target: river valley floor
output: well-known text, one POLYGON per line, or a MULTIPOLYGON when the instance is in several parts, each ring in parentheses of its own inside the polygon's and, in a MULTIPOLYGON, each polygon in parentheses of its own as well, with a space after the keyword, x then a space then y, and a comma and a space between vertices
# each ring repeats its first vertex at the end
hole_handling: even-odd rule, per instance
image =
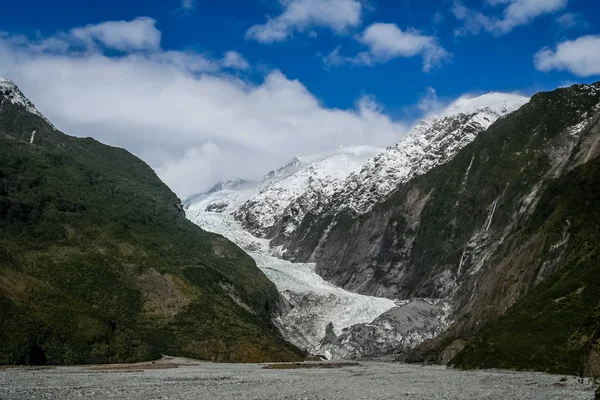
POLYGON ((284 369, 270 368, 265 364, 220 364, 173 358, 168 358, 156 362, 130 365, 0 368, 0 400, 27 399, 122 399, 141 400, 164 399, 284 399, 297 400, 354 399, 535 399, 545 400, 590 399, 594 397, 592 385, 588 382, 579 383, 576 377, 527 372, 489 371, 461 371, 438 366, 424 366, 385 362, 363 361, 356 365, 333 368, 302 368, 284 369))

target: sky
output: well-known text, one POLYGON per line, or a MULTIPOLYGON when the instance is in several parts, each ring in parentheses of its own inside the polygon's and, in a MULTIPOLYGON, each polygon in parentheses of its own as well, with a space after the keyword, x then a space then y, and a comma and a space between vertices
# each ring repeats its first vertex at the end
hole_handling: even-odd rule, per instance
POLYGON ((600 0, 148 0, 61 1, 31 0, 3 4, 0 20, 0 76, 13 80, 44 115, 64 132, 76 136, 90 136, 108 144, 123 147, 145 160, 181 198, 206 190, 220 179, 256 179, 300 154, 312 154, 352 145, 391 146, 403 138, 413 123, 458 98, 496 91, 528 95, 575 83, 592 83, 600 78, 600 0))

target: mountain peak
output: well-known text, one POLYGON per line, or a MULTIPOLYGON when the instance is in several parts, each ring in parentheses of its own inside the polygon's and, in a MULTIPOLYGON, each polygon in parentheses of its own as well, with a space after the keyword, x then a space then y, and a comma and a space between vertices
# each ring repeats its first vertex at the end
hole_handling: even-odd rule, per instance
POLYGON ((0 88, 2 88, 6 86, 17 86, 11 80, 1 77, 0 78, 0 88))
POLYGON ((38 111, 33 103, 25 96, 14 82, 8 79, 0 77, 0 105, 4 103, 4 101, 8 101, 12 104, 18 107, 22 107, 26 111, 44 119, 52 128, 56 130, 54 126, 42 113, 38 111))
POLYGON ((252 182, 245 180, 241 178, 237 178, 233 180, 223 180, 216 183, 206 194, 208 194, 223 190, 239 188, 247 185, 252 183, 252 182))

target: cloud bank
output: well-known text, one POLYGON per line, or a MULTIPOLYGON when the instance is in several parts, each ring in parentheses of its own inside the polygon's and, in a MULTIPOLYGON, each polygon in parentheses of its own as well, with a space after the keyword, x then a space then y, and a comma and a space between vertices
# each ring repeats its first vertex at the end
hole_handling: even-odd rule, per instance
POLYGON ((450 57, 449 53, 439 45, 436 37, 424 35, 412 27, 404 31, 395 24, 387 23, 374 23, 365 29, 357 38, 359 42, 367 47, 368 51, 362 52, 352 57, 347 57, 340 54, 341 47, 336 48, 328 55, 323 58, 325 68, 329 68, 349 63, 356 65, 373 65, 386 62, 396 58, 410 58, 416 56, 421 56, 423 60, 423 69, 426 73, 450 57))
POLYGON ((554 49, 550 48, 545 48, 536 53, 534 57, 535 66, 538 70, 546 72, 553 70, 566 70, 577 76, 586 77, 600 75, 600 35, 587 35, 571 41, 565 41, 558 44, 554 49))
POLYGON ((326 107, 299 82, 276 70, 266 72, 262 81, 256 83, 240 78, 237 72, 251 67, 240 54, 231 51, 220 59, 193 52, 163 50, 160 46, 160 34, 151 18, 138 18, 131 21, 107 22, 75 29, 42 39, 0 34, 0 76, 14 80, 44 114, 64 132, 78 136, 92 136, 108 144, 124 147, 148 162, 168 185, 182 197, 207 189, 218 180, 238 177, 256 178, 266 171, 281 166, 297 154, 310 154, 338 147, 367 144, 383 147, 397 142, 406 132, 405 126, 385 115, 374 99, 366 96, 357 100, 354 108, 345 110, 326 107))

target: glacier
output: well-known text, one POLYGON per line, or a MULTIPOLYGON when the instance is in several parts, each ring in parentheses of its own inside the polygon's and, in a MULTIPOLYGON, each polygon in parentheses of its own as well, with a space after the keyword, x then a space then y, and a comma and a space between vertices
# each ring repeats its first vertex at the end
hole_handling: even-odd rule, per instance
MULTIPOLYGON (((241 180, 220 182, 206 193, 194 196, 185 202, 186 217, 207 231, 220 234, 237 244, 249 254, 267 277, 275 284, 287 304, 273 322, 280 330, 285 339, 311 354, 329 358, 353 358, 381 356, 408 349, 442 332, 448 325, 449 306, 444 302, 419 299, 399 301, 392 299, 363 295, 347 291, 326 281, 316 273, 314 263, 294 263, 282 259, 281 249, 270 245, 270 240, 256 236, 244 228, 234 215, 241 206, 262 193, 269 193, 275 197, 274 203, 289 202, 299 193, 298 187, 309 191, 316 178, 321 182, 338 182, 361 164, 351 159, 347 154, 357 154, 357 159, 364 158, 371 150, 347 148, 324 156, 297 157, 287 165, 266 175, 261 182, 254 184, 241 180), (273 187, 278 190, 264 190, 273 187), (297 183, 297 188, 291 188, 297 183)), ((328 190, 336 190, 337 186, 333 183, 328 190)))
POLYGON ((270 248, 268 240, 259 238, 244 230, 239 222, 235 220, 230 212, 256 191, 250 190, 243 191, 225 190, 215 193, 189 205, 186 210, 186 217, 207 231, 221 234, 241 247, 256 261, 257 265, 270 280, 274 282, 280 292, 290 305, 289 310, 285 311, 274 321, 279 327, 287 340, 313 354, 318 354, 328 325, 332 323, 336 333, 341 334, 343 330, 357 324, 370 322, 397 305, 393 300, 362 295, 346 291, 327 282, 314 271, 314 264, 291 263, 275 256, 270 248), (206 210, 214 204, 228 204, 219 212, 206 210))

